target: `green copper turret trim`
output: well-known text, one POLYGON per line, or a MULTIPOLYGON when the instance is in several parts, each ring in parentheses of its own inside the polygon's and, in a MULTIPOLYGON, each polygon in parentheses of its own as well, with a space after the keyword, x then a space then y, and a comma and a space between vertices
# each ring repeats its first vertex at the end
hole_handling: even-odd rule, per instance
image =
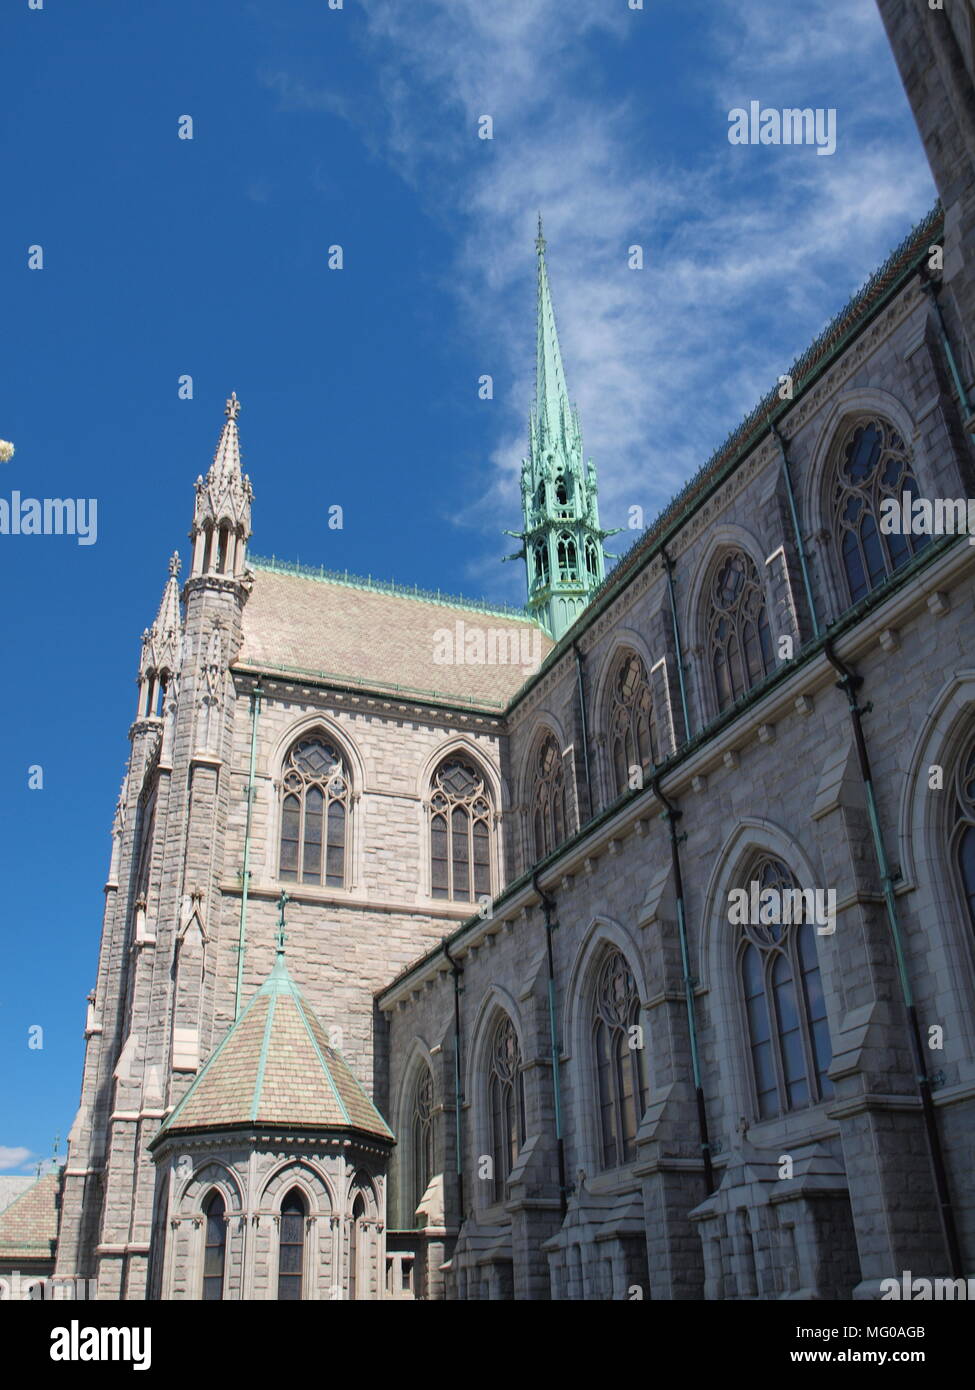
POLYGON ((591 461, 584 461, 579 414, 569 399, 546 262, 546 244, 540 215, 536 243, 537 269, 536 399, 529 420, 529 457, 523 460, 521 483, 524 531, 510 533, 524 543, 516 557, 526 560, 529 610, 556 641, 568 630, 605 578, 604 532, 599 523, 596 474, 591 461))

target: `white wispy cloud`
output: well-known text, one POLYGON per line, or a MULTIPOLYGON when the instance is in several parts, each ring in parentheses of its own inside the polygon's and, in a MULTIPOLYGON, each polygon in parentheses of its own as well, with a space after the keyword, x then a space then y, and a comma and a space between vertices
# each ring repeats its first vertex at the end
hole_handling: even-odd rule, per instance
POLYGON ((32 1151, 26 1147, 8 1146, 0 1145, 0 1171, 24 1167, 33 1157, 32 1151))
MULTIPOLYGON (((604 11, 585 0, 521 0, 518 5, 471 0, 423 0, 408 6, 364 0, 382 107, 367 117, 344 100, 323 93, 320 105, 360 123, 367 138, 417 190, 431 214, 457 227, 457 259, 449 277, 489 372, 503 368, 513 387, 495 406, 495 445, 482 492, 454 521, 483 533, 483 552, 473 547, 469 578, 497 588, 498 525, 518 522, 518 467, 526 445, 525 419, 533 391, 534 210, 544 209, 550 271, 570 390, 580 406, 586 446, 598 465, 604 525, 621 524, 630 505, 642 505, 648 521, 721 441, 933 200, 934 192, 873 0, 805 0, 790 10, 778 0, 688 0, 686 21, 697 25, 697 60, 687 77, 701 121, 696 146, 682 161, 646 141, 637 93, 627 88, 597 98, 579 75, 627 42, 635 16, 624 7, 604 11), (754 99, 773 105, 837 107, 837 154, 823 159, 811 148, 754 149, 727 144, 727 112, 754 99), (476 139, 476 121, 490 113, 496 135, 490 146, 476 139), (645 270, 627 269, 627 247, 644 246, 645 270)), ((281 99, 314 107, 315 93, 278 74, 281 99)), ((506 566, 512 596, 520 591, 522 576, 506 566)))

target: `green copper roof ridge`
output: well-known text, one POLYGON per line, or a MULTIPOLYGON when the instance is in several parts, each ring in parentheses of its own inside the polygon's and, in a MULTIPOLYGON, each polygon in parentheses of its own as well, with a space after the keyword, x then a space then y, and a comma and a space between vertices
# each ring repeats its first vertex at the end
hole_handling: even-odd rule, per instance
POLYGON ((334 1096, 347 1125, 355 1129, 347 1108, 335 1082, 327 1062, 323 1055, 307 1016, 304 997, 297 991, 294 996, 297 1010, 334 1096))
POLYGON ((222 1039, 201 1067, 178 1103, 161 1124, 156 1136, 157 1139, 174 1123, 190 1099, 199 1088, 204 1078, 220 1056, 244 1021, 265 992, 264 985, 251 996, 238 1018, 233 1021, 222 1039))
POLYGON ((286 574, 355 589, 365 592, 373 592, 439 606, 464 609, 493 616, 506 617, 537 625, 535 617, 526 607, 444 593, 439 590, 427 590, 417 585, 410 586, 373 578, 353 575, 346 571, 331 570, 323 566, 316 567, 279 559, 275 556, 261 556, 248 552, 247 565, 266 572, 286 574))
MULTIPOLYGON (((276 989, 266 991, 269 997, 268 1009, 257 1070, 255 1077, 253 1095, 250 1111, 250 1119, 252 1123, 257 1120, 272 1032, 277 993, 276 989)), ((259 993, 264 993, 274 974, 273 970, 259 993)))

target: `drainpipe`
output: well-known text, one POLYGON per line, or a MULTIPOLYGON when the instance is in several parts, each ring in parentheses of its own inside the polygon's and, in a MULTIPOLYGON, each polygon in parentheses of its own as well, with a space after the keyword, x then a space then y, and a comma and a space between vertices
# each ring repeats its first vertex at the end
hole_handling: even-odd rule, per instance
POLYGON ((683 815, 663 793, 659 774, 653 777, 652 786, 655 797, 664 808, 663 815, 668 822, 677 911, 685 1000, 689 1031, 693 1077, 695 1089, 701 1154, 703 1160, 706 1196, 710 1197, 715 1189, 711 1147, 709 1137, 700 1063, 693 989, 695 983, 691 979, 686 924, 684 894, 677 829, 677 820, 683 815))
POLYGON ((587 790, 588 807, 590 818, 594 813, 589 752, 587 720, 583 681, 583 658, 577 640, 572 645, 576 660, 577 685, 579 701, 581 734, 587 790))
POLYGON ((251 693, 251 738, 249 776, 247 791, 247 805, 243 862, 241 908, 240 913, 235 1004, 235 1021, 240 1015, 243 975, 250 871, 249 867, 252 817, 255 783, 257 729, 261 698, 264 693, 258 684, 251 693))
POLYGON ((673 575, 674 563, 663 546, 660 553, 666 568, 678 677, 686 743, 692 736, 685 683, 683 657, 673 575))
POLYGON ((556 902, 541 886, 538 869, 532 875, 533 886, 542 903, 545 921, 548 971, 548 1003, 550 1030, 550 1041, 559 1178, 560 1210, 563 1221, 566 1215, 568 1194, 566 1176, 565 1149, 562 1122, 560 1059, 557 1025, 553 941, 553 932, 557 925, 553 920, 556 902))
POLYGON ((836 685, 846 693, 870 823, 877 865, 883 888, 887 917, 896 958, 901 990, 908 1016, 916 1076, 944 1235, 952 1277, 962 1277, 962 1255, 952 1204, 920 1028, 902 942, 892 878, 881 831, 874 791, 871 769, 862 723, 862 713, 870 711, 871 705, 860 707, 855 692, 864 680, 844 664, 835 652, 832 639, 828 637, 822 649, 839 677, 836 685))
POLYGON ((963 425, 968 430, 972 430, 975 425, 975 421, 948 335, 946 323, 938 297, 936 284, 923 267, 919 276, 922 288, 928 296, 933 306, 938 326, 941 343, 946 356, 951 374, 963 411, 963 425))
POLYGON ((455 1037, 454 1060, 455 1124, 455 1168, 458 1186, 459 1226, 465 1220, 462 1129, 461 1047, 460 980, 462 970, 450 953, 446 936, 440 945, 451 968, 453 980, 455 1037))
POLYGON ((769 419, 769 428, 778 446, 781 458, 783 476, 785 481, 793 532, 799 559, 807 604, 811 619, 814 639, 820 638, 820 629, 814 596, 808 566, 807 557, 800 526, 789 460, 784 440, 775 423, 769 419))

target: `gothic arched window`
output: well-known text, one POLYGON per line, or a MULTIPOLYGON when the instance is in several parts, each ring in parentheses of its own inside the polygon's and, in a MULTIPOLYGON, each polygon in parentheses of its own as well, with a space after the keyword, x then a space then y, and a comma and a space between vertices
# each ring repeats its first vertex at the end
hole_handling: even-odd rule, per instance
POLYGON ((204 1205, 205 1224, 203 1278, 203 1299, 209 1301, 223 1299, 223 1293, 226 1241, 225 1203, 219 1191, 215 1190, 204 1205))
POLYGON ((784 904, 783 894, 795 894, 799 884, 781 861, 765 856, 756 863, 744 888, 760 903, 763 891, 773 889, 777 896, 766 900, 758 915, 776 920, 744 925, 738 947, 738 966, 759 1119, 770 1118, 829 1099, 834 1092, 827 1070, 831 1060, 831 1043, 812 920, 786 923, 785 916, 803 918, 803 910, 776 910, 775 903, 784 904), (758 895, 751 893, 751 883, 758 883, 758 895))
POLYGON ((754 564, 743 551, 733 551, 716 567, 709 592, 708 647, 719 712, 724 709, 767 675, 773 666, 772 640, 761 582, 754 564))
POLYGON ((636 785, 644 785, 648 774, 658 760, 656 725, 649 679, 644 662, 635 652, 627 651, 620 658, 611 684, 608 726, 611 759, 617 796, 631 786, 631 769, 639 767, 642 781, 636 785))
POLYGON ((348 1294, 350 1300, 356 1300, 359 1296, 360 1283, 359 1268, 361 1257, 361 1227, 365 1214, 365 1204, 362 1194, 358 1192, 353 1203, 349 1232, 349 1251, 348 1294))
POLYGON ((555 498, 560 516, 565 517, 569 515, 569 509, 571 505, 572 491, 572 483, 571 478, 567 480, 563 475, 558 474, 555 481, 555 498))
POLYGON ((433 1092, 432 1075, 425 1064, 421 1069, 414 1087, 411 1125, 412 1151, 412 1213, 418 1207, 433 1175, 434 1167, 433 1092))
POLYGON ((832 500, 838 546, 844 569, 851 604, 866 596, 926 545, 930 537, 880 533, 880 504, 891 497, 897 501, 900 515, 902 495, 918 498, 919 492, 907 449, 899 434, 884 420, 877 418, 851 426, 844 438, 834 471, 832 500))
POLYGON ((460 757, 450 756, 441 763, 434 776, 430 800, 431 890, 434 898, 469 901, 491 892, 492 809, 483 773, 472 762, 460 757))
POLYGON ((639 997, 632 974, 622 953, 615 949, 604 961, 597 976, 594 1000, 592 1035, 600 1126, 601 1165, 605 1169, 617 1168, 636 1157, 636 1134, 647 1105, 647 1091, 639 997))
POLYGON ((955 776, 955 795, 954 824, 951 836, 952 859, 958 878, 960 891, 967 908, 970 925, 975 930, 975 741, 957 765, 955 776))
POLYGON ((557 561, 559 583, 569 583, 577 581, 578 577, 577 552, 575 540, 568 532, 558 534, 557 541, 557 561))
POLYGON ((591 537, 587 537, 585 544, 585 557, 587 574, 592 581, 599 581, 599 575, 598 554, 596 545, 591 537))
POLYGON ((347 877, 351 793, 349 777, 341 753, 320 734, 301 739, 293 746, 286 759, 282 782, 282 804, 279 875, 281 879, 344 888, 347 877))
POLYGON ((506 1194, 506 1185, 525 1139, 526 1130, 524 1080, 519 1044, 513 1024, 507 1015, 503 1015, 496 1025, 492 1039, 489 1060, 488 1099, 490 1134, 490 1150, 493 1163, 494 1201, 502 1201, 506 1194))
POLYGON ((542 742, 535 760, 534 783, 531 799, 532 820, 534 839, 534 854, 536 859, 543 859, 565 840, 568 826, 567 803, 562 755, 555 737, 549 734, 542 742))
POLYGON ((293 1188, 285 1197, 280 1209, 278 1283, 278 1300, 296 1301, 301 1300, 304 1257, 304 1237, 306 1210, 304 1198, 297 1188, 293 1188))
POLYGON ((543 539, 535 543, 533 548, 534 566, 534 580, 536 585, 543 586, 549 582, 549 558, 547 541, 543 539))

